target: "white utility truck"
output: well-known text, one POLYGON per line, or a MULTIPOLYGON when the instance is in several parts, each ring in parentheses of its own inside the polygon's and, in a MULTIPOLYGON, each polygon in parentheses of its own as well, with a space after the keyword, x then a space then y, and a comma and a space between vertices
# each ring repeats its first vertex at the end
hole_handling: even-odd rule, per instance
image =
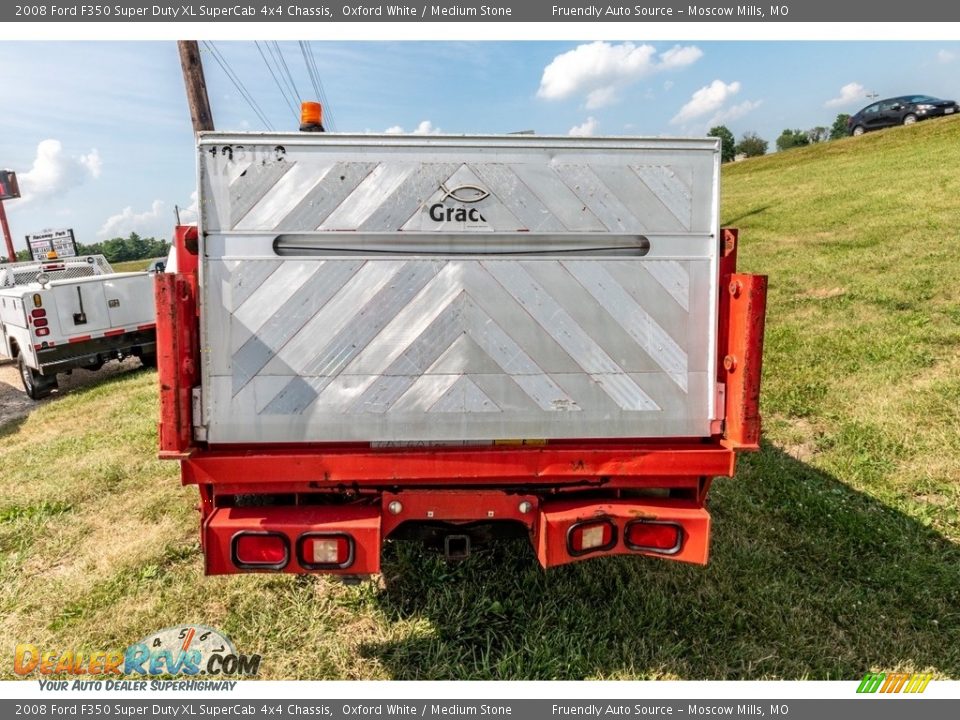
POLYGON ((145 365, 154 365, 156 360, 155 319, 152 276, 145 272, 115 273, 104 257, 99 255, 22 262, 0 265, 0 355, 17 361, 25 391, 33 400, 44 397, 57 387, 57 373, 70 373, 75 368, 97 370, 108 360, 137 355, 145 365))

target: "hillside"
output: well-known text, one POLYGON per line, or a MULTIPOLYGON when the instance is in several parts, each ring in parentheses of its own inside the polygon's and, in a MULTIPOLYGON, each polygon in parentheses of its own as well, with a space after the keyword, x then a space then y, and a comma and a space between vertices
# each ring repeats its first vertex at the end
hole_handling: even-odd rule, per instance
POLYGON ((0 646, 30 641, 53 648, 117 649, 158 629, 193 620, 225 630, 242 652, 262 652, 264 678, 533 679, 673 677, 693 679, 858 678, 869 669, 925 671, 960 678, 960 230, 960 118, 927 122, 738 163, 724 168, 722 222, 741 228, 741 268, 771 275, 763 403, 765 438, 763 452, 743 459, 736 479, 715 482, 711 504, 715 531, 709 567, 613 558, 543 572, 524 544, 500 544, 454 566, 411 546, 391 544, 384 560, 389 587, 371 583, 348 589, 325 579, 276 576, 204 578, 197 539, 196 489, 180 487, 175 465, 155 460, 156 376, 138 369, 75 390, 0 428, 0 646))

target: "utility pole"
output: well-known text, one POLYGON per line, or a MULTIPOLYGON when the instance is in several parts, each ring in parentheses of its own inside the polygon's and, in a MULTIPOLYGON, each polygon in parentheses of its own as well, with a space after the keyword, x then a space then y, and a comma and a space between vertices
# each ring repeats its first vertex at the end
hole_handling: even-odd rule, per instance
POLYGON ((19 185, 17 181, 16 174, 13 170, 5 169, 0 169, 0 228, 4 237, 8 258, 11 263, 16 262, 16 256, 4 206, 4 200, 18 198, 20 197, 19 185))
POLYGON ((209 103, 205 82, 199 47, 197 41, 178 41, 177 45, 181 63, 189 108, 194 132, 209 131, 214 129, 213 119, 209 103))
POLYGON ((9 227, 3 202, 3 200, 0 200, 0 223, 5 241, 8 258, 10 263, 16 262, 16 256, 9 227))

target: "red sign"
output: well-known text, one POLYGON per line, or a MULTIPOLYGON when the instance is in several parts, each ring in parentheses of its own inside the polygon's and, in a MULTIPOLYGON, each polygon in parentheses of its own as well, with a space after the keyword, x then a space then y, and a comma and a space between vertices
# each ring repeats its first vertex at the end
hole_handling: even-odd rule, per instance
POLYGON ((10 170, 0 170, 0 201, 9 199, 20 198, 20 193, 15 172, 10 170))

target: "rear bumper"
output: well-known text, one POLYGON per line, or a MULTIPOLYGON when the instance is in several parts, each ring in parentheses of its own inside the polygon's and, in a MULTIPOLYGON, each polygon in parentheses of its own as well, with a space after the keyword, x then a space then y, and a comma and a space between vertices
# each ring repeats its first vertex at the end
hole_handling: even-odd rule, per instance
POLYGON ((616 500, 603 502, 576 500, 545 500, 534 493, 512 493, 493 491, 415 491, 382 494, 361 505, 218 508, 209 513, 202 530, 207 575, 251 572, 324 573, 364 576, 380 572, 381 544, 410 522, 444 527, 449 534, 467 533, 479 523, 492 525, 508 523, 526 530, 543 568, 609 555, 643 555, 700 564, 707 563, 711 518, 699 502, 687 500, 647 499, 640 501, 616 500), (660 549, 630 545, 628 527, 637 522, 669 525, 677 530, 677 545, 660 549), (305 551, 307 539, 312 537, 343 538, 349 550, 340 561, 320 567, 311 562, 305 551), (265 538, 283 545, 286 551, 257 563, 238 556, 237 549, 242 538, 265 538), (572 544, 572 530, 584 524, 607 527, 610 541, 585 550, 572 544))
POLYGON ((43 348, 36 350, 40 372, 46 375, 94 364, 99 356, 118 353, 132 354, 134 349, 143 354, 156 353, 156 333, 154 327, 147 329, 106 336, 96 337, 60 344, 50 348, 43 348))

